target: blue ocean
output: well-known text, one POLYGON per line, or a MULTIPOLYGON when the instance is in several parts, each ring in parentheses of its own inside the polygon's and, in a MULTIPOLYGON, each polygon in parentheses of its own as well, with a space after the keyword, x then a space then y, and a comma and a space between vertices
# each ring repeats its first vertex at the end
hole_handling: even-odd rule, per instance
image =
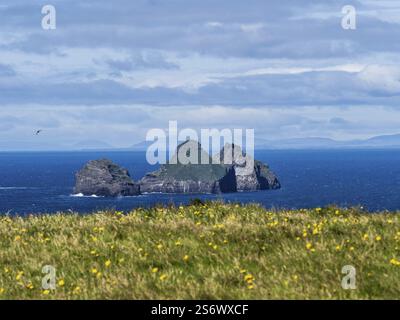
POLYGON ((319 207, 333 204, 344 207, 353 206, 362 206, 368 211, 387 210, 400 210, 400 150, 275 150, 256 152, 256 158, 268 164, 280 179, 283 189, 271 191, 249 192, 219 195, 191 195, 149 194, 136 197, 116 198, 77 197, 72 194, 75 173, 90 159, 108 158, 128 169, 135 180, 139 179, 147 172, 158 169, 146 163, 145 152, 62 152, 0 153, 0 214, 23 215, 29 214, 50 213, 70 210, 82 213, 89 213, 96 210, 107 209, 129 210, 136 207, 146 207, 158 204, 185 204, 195 197, 206 200, 221 199, 232 202, 248 203, 257 202, 268 208, 304 208, 319 207))

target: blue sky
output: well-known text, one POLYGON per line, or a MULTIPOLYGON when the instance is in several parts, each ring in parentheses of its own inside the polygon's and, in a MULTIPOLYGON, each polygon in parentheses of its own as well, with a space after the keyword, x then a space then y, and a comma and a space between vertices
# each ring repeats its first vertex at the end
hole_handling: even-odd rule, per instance
POLYGON ((254 0, 241 1, 229 0, 144 0, 96 1, 58 0, 37 1, 3 0, 0 6, 0 149, 51 149, 68 148, 84 141, 99 140, 116 147, 126 147, 144 140, 147 129, 166 128, 169 120, 177 120, 180 128, 254 128, 258 138, 271 139, 318 136, 339 139, 355 139, 400 132, 400 2, 396 0, 323 1, 299 0, 276 1, 254 0), (41 29, 41 7, 47 4, 55 5, 57 12, 57 30, 41 29), (357 11, 357 30, 344 30, 341 26, 343 5, 353 5, 357 11), (31 134, 37 129, 44 129, 40 138, 31 134))

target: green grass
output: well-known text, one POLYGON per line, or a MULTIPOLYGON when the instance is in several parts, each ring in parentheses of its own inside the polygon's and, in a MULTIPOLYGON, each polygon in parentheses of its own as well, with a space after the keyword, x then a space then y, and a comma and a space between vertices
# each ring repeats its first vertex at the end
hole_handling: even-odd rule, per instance
POLYGON ((208 203, 203 205, 173 208, 138 209, 128 213, 114 212, 99 212, 89 215, 61 214, 24 217, 0 216, 0 299, 381 299, 386 298, 398 299, 400 295, 400 221, 398 213, 369 214, 357 209, 346 210, 331 208, 274 212, 255 205, 241 206, 232 204, 208 203), (55 290, 43 290, 41 286, 43 265, 51 265, 56 268, 57 286, 55 290), (356 267, 356 290, 345 290, 341 288, 342 268, 345 264, 356 267))

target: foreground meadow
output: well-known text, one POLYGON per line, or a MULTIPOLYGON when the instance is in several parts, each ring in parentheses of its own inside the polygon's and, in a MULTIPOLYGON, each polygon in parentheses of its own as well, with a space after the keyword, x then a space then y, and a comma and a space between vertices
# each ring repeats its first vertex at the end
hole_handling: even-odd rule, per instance
POLYGON ((137 209, 127 213, 113 211, 93 213, 89 215, 61 214, 24 217, 0 216, 0 299, 380 299, 384 298, 395 299, 400 298, 400 219, 398 213, 367 214, 358 209, 343 210, 334 208, 290 211, 270 211, 255 205, 244 206, 214 202, 181 207, 137 209), (342 289, 342 268, 348 264, 356 269, 356 290, 342 289), (42 269, 47 264, 56 269, 55 289, 42 289, 42 269))

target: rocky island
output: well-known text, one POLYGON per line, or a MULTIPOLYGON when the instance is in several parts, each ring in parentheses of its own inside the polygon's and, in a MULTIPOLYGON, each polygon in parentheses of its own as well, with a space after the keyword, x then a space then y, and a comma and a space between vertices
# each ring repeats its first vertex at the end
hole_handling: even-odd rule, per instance
POLYGON ((182 194, 211 193, 215 194, 242 191, 254 191, 280 188, 280 184, 278 179, 268 166, 244 154, 238 145, 226 144, 222 150, 213 158, 205 151, 197 141, 186 141, 178 146, 175 154, 168 163, 163 165, 156 171, 146 174, 139 182, 135 183, 130 176, 128 171, 106 159, 89 161, 76 175, 76 185, 73 192, 85 195, 112 196, 127 196, 138 195, 142 193, 173 193, 182 194), (208 164, 192 163, 183 163, 179 161, 178 153, 182 152, 189 156, 192 150, 197 150, 197 159, 208 159, 208 164), (229 162, 225 157, 230 156, 229 162))
POLYGON ((208 154, 203 150, 198 142, 194 141, 187 141, 178 146, 177 151, 168 164, 162 165, 160 169, 154 172, 146 174, 140 181, 140 186, 141 192, 150 193, 224 193, 237 191, 235 175, 233 168, 229 168, 218 164, 212 164, 212 160, 208 154), (198 150, 198 155, 197 159, 201 159, 208 158, 210 164, 183 164, 178 161, 178 152, 190 152, 190 150, 198 150))
POLYGON ((93 160, 88 162, 80 171, 76 173, 76 182, 74 190, 74 194, 105 196, 115 197, 118 196, 134 196, 140 194, 140 188, 138 184, 134 183, 127 170, 115 164, 111 161, 107 159, 103 159, 99 160, 93 160))

